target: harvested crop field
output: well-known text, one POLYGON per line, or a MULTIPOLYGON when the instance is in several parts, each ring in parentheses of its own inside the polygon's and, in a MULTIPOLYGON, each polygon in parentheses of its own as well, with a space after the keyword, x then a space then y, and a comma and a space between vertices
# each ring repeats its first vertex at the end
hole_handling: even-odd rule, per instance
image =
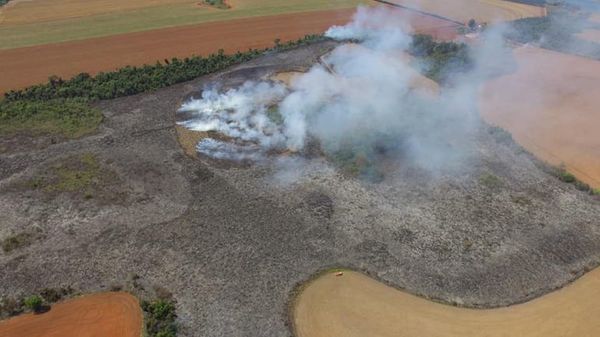
POLYGON ((474 19, 478 22, 487 22, 487 23, 513 20, 522 18, 542 16, 546 15, 546 8, 503 0, 459 0, 449 1, 427 0, 390 0, 389 2, 410 8, 433 14, 456 21, 463 23, 467 23, 470 19, 474 19))
POLYGON ((363 336, 382 337, 481 337, 484 330, 486 337, 518 336, 523 337, 563 337, 568 336, 591 337, 600 335, 600 326, 595 319, 600 313, 600 308, 597 304, 600 299, 600 270, 595 270, 562 289, 526 303, 499 309, 485 310, 465 309, 437 303, 398 290, 359 273, 346 271, 341 276, 334 273, 328 273, 309 283, 302 291, 296 300, 293 315, 294 324, 298 337, 359 337, 363 336))
POLYGON ((143 319, 141 310, 137 298, 127 293, 99 293, 69 300, 53 305, 49 311, 41 314, 26 314, 4 321, 0 321, 0 336, 15 337, 103 337, 109 336, 114 337, 141 337, 143 319))
MULTIPOLYGON (((67 78, 82 72, 94 73, 111 70, 128 65, 150 64, 174 57, 185 57, 193 55, 207 55, 223 48, 226 52, 242 51, 252 48, 261 48, 272 46, 275 39, 279 38, 284 41, 300 38, 308 34, 321 33, 332 25, 348 23, 356 9, 338 10, 291 14, 234 20, 120 35, 116 36, 14 49, 0 51, 0 93, 46 81, 49 76, 56 75, 67 78)), ((431 34, 440 38, 453 38, 456 34, 456 25, 443 20, 405 10, 397 10, 398 15, 409 20, 416 31, 431 34)))
MULTIPOLYGON (((481 123, 469 135, 473 145, 468 151, 475 159, 455 174, 432 175, 408 161, 378 184, 349 177, 332 168, 322 157, 306 158, 306 167, 292 184, 280 181, 276 165, 238 165, 184 152, 179 142, 176 126, 182 102, 202 94, 203 88, 217 83, 225 90, 285 72, 306 70, 338 44, 327 41, 281 53, 272 53, 214 74, 153 92, 96 103, 106 117, 96 135, 60 143, 36 137, 36 146, 27 147, 27 138, 0 138, 0 146, 20 141, 0 157, 0 240, 13 234, 37 230, 40 238, 24 247, 0 253, 0 289, 9 297, 35 293, 46 287, 71 286, 81 292, 95 292, 126 282, 133 273, 137 286, 144 289, 164 288, 171 292, 176 305, 181 337, 286 336, 291 334, 287 305, 295 288, 320 270, 339 265, 358 270, 411 292, 445 302, 477 307, 497 307, 535 298, 570 282, 600 262, 599 200, 546 172, 545 166, 506 137, 481 123), (89 198, 79 192, 52 192, 33 188, 28 183, 48 174, 51 168, 83 154, 93 155, 100 169, 115 178, 108 183, 91 185, 89 198)), ((192 136, 185 144, 194 144, 192 136)))
POLYGON ((485 119, 510 131, 519 143, 542 159, 555 165, 563 165, 580 179, 593 186, 600 187, 600 133, 598 129, 600 118, 598 111, 600 100, 596 90, 600 85, 600 62, 593 60, 532 47, 523 47, 514 50, 518 68, 514 73, 491 80, 483 87, 481 109, 485 119))
POLYGON ((596 29, 584 29, 583 31, 575 35, 577 38, 589 41, 591 42, 600 43, 600 30, 596 29))

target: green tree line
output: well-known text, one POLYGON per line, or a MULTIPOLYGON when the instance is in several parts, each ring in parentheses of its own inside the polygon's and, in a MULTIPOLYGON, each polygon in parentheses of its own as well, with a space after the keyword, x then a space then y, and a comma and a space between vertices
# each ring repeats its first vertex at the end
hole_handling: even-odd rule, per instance
POLYGON ((79 137, 94 131, 103 118, 101 112, 91 107, 88 103, 99 100, 109 99, 151 91, 194 79, 252 59, 269 52, 283 51, 326 39, 321 35, 308 35, 298 40, 282 43, 277 39, 274 47, 260 50, 255 49, 228 55, 221 50, 217 53, 205 57, 195 56, 182 59, 175 58, 154 64, 137 67, 129 66, 110 72, 102 72, 94 76, 82 73, 66 80, 56 76, 50 77, 47 83, 36 85, 20 90, 13 90, 6 93, 4 99, 0 101, 0 134, 11 134, 21 132, 48 134, 59 134, 68 138, 79 137))

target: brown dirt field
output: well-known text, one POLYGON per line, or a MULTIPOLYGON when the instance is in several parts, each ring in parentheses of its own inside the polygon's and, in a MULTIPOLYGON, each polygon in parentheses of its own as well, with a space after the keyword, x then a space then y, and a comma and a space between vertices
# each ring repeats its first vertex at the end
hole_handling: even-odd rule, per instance
POLYGON ((600 308, 597 304, 600 297, 600 270, 595 270, 565 288, 526 303, 498 309, 484 310, 465 309, 433 302, 398 290, 356 272, 344 272, 344 276, 337 276, 333 273, 326 274, 308 285, 298 297, 293 316, 298 337, 360 337, 364 336, 381 337, 470 337, 498 337, 509 336, 532 337, 564 337, 568 336, 589 337, 600 335, 600 326, 596 318, 600 313, 600 308))
POLYGON ((401 5, 437 15, 460 22, 466 23, 469 19, 474 19, 479 22, 492 22, 505 21, 528 17, 545 16, 546 12, 545 8, 524 4, 501 0, 458 0, 450 1, 428 0, 391 0, 391 2, 401 5))
MULTIPOLYGON (((249 18, 158 30, 77 41, 5 50, 0 50, 0 93, 46 81, 51 74, 67 78, 82 72, 94 73, 111 70, 128 65, 139 65, 151 63, 167 58, 209 54, 221 48, 227 52, 272 46, 275 37, 284 40, 296 39, 308 34, 322 32, 332 25, 346 23, 351 19, 354 9, 288 14, 273 16, 249 18)), ((446 21, 423 15, 413 14, 409 11, 402 11, 409 19, 417 31, 432 34, 440 38, 447 39, 456 36, 455 26, 446 21)))
POLYGON ((4 321, 0 321, 0 336, 21 337, 135 337, 141 336, 143 318, 137 298, 127 293, 118 292, 95 294, 73 299, 53 305, 50 311, 42 314, 26 314, 4 321))
POLYGON ((575 35, 577 36, 575 37, 585 40, 597 43, 600 43, 600 30, 594 29, 586 29, 581 32, 575 35))
POLYGON ((564 164, 566 168, 583 181, 595 187, 600 187, 600 115, 598 111, 600 100, 596 88, 600 87, 600 62, 593 60, 532 47, 522 47, 514 51, 519 68, 516 72, 491 80, 483 87, 481 106, 482 116, 491 123, 507 129, 519 143, 542 159, 554 165, 564 164))

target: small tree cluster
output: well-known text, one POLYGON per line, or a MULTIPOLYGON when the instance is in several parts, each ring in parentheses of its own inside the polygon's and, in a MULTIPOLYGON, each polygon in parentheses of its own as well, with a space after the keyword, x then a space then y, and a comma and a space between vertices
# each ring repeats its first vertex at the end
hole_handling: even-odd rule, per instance
POLYGON ((421 58, 424 62, 426 66, 425 75, 439 82, 445 82, 454 74, 469 70, 473 65, 473 61, 470 54, 470 51, 467 45, 463 43, 447 42, 439 42, 434 40, 432 36, 428 35, 417 34, 413 36, 412 42, 409 48, 409 53, 414 56, 421 58))
POLYGON ((157 300, 151 302, 143 301, 141 305, 146 317, 146 331, 149 337, 175 337, 177 334, 177 325, 175 321, 177 317, 175 311, 175 307, 172 302, 164 300, 157 300))

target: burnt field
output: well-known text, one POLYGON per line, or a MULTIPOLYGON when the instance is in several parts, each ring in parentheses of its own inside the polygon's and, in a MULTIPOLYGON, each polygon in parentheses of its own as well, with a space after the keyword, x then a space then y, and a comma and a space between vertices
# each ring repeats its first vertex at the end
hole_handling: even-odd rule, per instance
POLYGON ((282 71, 304 71, 337 44, 326 41, 282 53, 266 55, 223 72, 150 93, 96 103, 106 117, 97 134, 63 143, 46 137, 15 136, 0 139, 0 239, 18 237, 0 253, 0 288, 4 297, 28 294, 43 288, 68 286, 90 293, 124 284, 133 278, 142 290, 159 286, 173 292, 183 336, 290 336, 288 305, 296 286, 320 270, 341 266, 359 270, 412 293, 450 303, 474 307, 495 307, 525 301, 567 284, 597 264, 600 257, 600 201, 559 180, 546 165, 532 157, 504 133, 481 122, 470 135, 469 164, 449 173, 434 174, 402 161, 379 182, 366 181, 341 173, 320 156, 306 158, 305 166, 292 181, 281 176, 281 169, 270 165, 234 164, 183 152, 176 125, 179 107, 190 97, 198 97, 204 85, 219 82, 223 89, 238 86, 250 79, 263 79, 282 71))

